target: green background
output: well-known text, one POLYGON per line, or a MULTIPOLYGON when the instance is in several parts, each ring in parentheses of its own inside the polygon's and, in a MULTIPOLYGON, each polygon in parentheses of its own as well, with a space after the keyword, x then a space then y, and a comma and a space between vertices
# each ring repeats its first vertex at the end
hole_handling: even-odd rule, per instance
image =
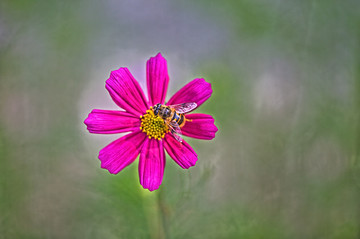
POLYGON ((360 237, 360 24, 360 1, 308 0, 289 1, 285 0, 175 1, 156 0, 122 1, 90 1, 6 0, 0 2, 0 238, 253 238, 310 238, 343 239, 360 237), (199 159, 195 167, 183 171, 169 156, 161 189, 151 193, 139 186, 136 162, 117 175, 111 175, 100 167, 98 151, 121 135, 90 135, 83 122, 92 109, 117 109, 103 86, 110 72, 122 66, 128 67, 145 90, 145 61, 159 52, 167 59, 170 78, 168 97, 194 78, 203 77, 212 84, 213 96, 195 112, 212 114, 219 129, 213 141, 187 140, 197 152, 199 159))

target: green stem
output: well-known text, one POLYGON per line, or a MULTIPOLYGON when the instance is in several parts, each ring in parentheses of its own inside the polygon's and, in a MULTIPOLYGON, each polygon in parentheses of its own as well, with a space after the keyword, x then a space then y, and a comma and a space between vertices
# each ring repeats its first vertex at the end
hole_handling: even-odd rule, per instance
POLYGON ((143 191, 142 193, 144 210, 148 224, 148 227, 150 238, 155 239, 166 239, 167 237, 166 228, 165 221, 166 223, 166 218, 164 208, 164 203, 162 197, 162 193, 158 191, 154 192, 143 191))
POLYGON ((162 225, 162 229, 164 236, 164 238, 168 238, 168 223, 167 225, 168 219, 167 207, 165 203, 164 196, 164 192, 161 188, 158 193, 157 198, 159 213, 161 218, 160 219, 162 225))
MULTIPOLYGON (((355 53, 357 57, 356 58, 355 67, 356 71, 355 76, 355 118, 356 125, 355 132, 356 132, 355 136, 354 153, 353 172, 353 176, 355 180, 355 183, 357 183, 357 186, 360 186, 359 174, 360 170, 360 116, 360 64, 360 30, 358 33, 358 44, 355 53)), ((358 208, 358 219, 360 222, 360 208, 358 208)), ((358 228, 358 238, 360 238, 360 228, 358 228)), ((360 194, 358 194, 359 199, 360 198, 360 194)))

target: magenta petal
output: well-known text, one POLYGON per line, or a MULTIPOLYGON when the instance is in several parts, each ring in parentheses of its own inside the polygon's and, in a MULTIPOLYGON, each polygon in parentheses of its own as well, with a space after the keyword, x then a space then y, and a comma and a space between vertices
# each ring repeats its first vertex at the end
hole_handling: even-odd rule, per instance
POLYGON ((149 108, 144 94, 140 86, 131 74, 127 68, 121 68, 111 72, 110 77, 106 82, 106 87, 115 103, 120 107, 124 109, 128 112, 133 114, 136 116, 140 116, 149 108))
POLYGON ((151 191, 158 189, 162 182, 164 172, 165 164, 165 154, 162 141, 154 139, 150 139, 145 141, 140 154, 139 166, 138 171, 139 169, 139 175, 140 183, 145 189, 149 189, 151 191))
POLYGON ((149 99, 149 103, 151 106, 158 103, 163 104, 165 100, 168 85, 169 79, 166 59, 162 57, 162 56, 159 52, 155 57, 151 57, 147 62, 146 68, 147 74, 147 86, 149 99))
POLYGON ((171 134, 166 134, 165 138, 164 139, 164 146, 166 150, 169 155, 177 164, 183 168, 187 169, 188 168, 195 165, 197 160, 197 155, 190 145, 183 140, 182 143, 181 143, 174 138, 171 134))
POLYGON ((218 130, 218 129, 214 124, 214 120, 212 116, 211 115, 203 114, 187 114, 185 118, 191 121, 186 121, 185 125, 181 128, 183 136, 184 135, 190 137, 199 139, 210 140, 214 138, 215 134, 218 130))
POLYGON ((114 141, 100 151, 99 156, 100 161, 101 159, 101 167, 107 169, 110 173, 115 174, 119 172, 124 168, 133 162, 139 154, 142 146, 147 135, 140 131, 132 133, 128 134, 114 141))
POLYGON ((94 109, 88 116, 84 122, 87 126, 90 133, 103 134, 111 134, 116 133, 127 132, 131 131, 138 130, 141 122, 139 118, 134 116, 135 115, 125 112, 121 111, 105 110, 94 109))
POLYGON ((171 97, 171 98, 167 103, 167 105, 172 105, 184 103, 193 102, 197 103, 197 107, 198 107, 203 103, 210 97, 212 93, 211 84, 207 82, 203 79, 202 78, 200 79, 195 79, 187 84, 171 97))

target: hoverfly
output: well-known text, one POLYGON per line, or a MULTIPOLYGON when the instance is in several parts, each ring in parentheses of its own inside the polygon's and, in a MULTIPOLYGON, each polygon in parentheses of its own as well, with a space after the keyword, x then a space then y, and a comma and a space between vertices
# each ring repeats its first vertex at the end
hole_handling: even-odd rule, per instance
POLYGON ((169 128, 171 133, 177 141, 182 142, 182 138, 181 127, 184 126, 184 125, 187 120, 184 114, 189 112, 196 108, 197 104, 193 102, 189 103, 185 103, 173 105, 167 105, 157 104, 153 107, 153 111, 155 115, 157 115, 163 119, 165 123, 169 128))

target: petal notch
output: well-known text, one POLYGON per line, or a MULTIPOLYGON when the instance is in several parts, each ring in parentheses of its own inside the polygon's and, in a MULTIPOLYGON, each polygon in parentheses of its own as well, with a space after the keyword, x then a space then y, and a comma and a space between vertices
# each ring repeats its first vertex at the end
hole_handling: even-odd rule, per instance
POLYGON ((100 151, 99 156, 101 163, 101 167, 107 169, 110 173, 115 174, 119 173, 121 170, 133 162, 139 154, 142 146, 146 138, 146 135, 140 131, 131 133, 124 136, 119 139, 114 141, 100 151))
POLYGON ((181 128, 182 132, 183 135, 194 138, 206 140, 210 140, 214 138, 215 134, 218 130, 214 123, 214 120, 212 116, 207 114, 187 114, 185 118, 191 121, 186 121, 185 125, 181 128))
POLYGON ((195 79, 187 84, 183 87, 171 97, 171 98, 167 103, 167 105, 171 105, 184 103, 193 102, 197 103, 197 107, 198 107, 203 103, 210 97, 212 93, 211 84, 207 82, 202 78, 197 78, 199 79, 195 79))
POLYGON ((121 111, 107 110, 94 109, 88 116, 84 122, 87 126, 90 133, 103 134, 111 134, 131 131, 138 130, 140 126, 140 121, 138 117, 136 117, 132 114, 125 112, 121 111))
POLYGON ((164 172, 165 164, 165 153, 163 147, 163 143, 161 140, 151 139, 147 139, 144 144, 141 151, 140 155, 139 166, 138 171, 139 169, 139 174, 140 184, 146 189, 153 191, 159 188, 162 182, 164 172))
POLYGON ((197 155, 195 152, 188 143, 183 140, 182 143, 181 143, 175 139, 172 135, 168 134, 167 133, 164 139, 164 146, 166 150, 169 155, 177 164, 183 168, 187 169, 188 168, 195 165, 197 160, 197 155))
POLYGON ((138 82, 134 78, 130 72, 127 68, 121 68, 111 72, 110 77, 106 82, 106 88, 109 92, 112 98, 117 105, 125 110, 130 113, 134 114, 135 116, 139 116, 145 112, 149 108, 144 94, 138 82))
POLYGON ((155 57, 151 57, 147 62, 146 66, 147 78, 147 87, 148 91, 149 103, 151 106, 157 104, 157 103, 164 104, 168 85, 169 79, 166 60, 159 52, 155 57))

